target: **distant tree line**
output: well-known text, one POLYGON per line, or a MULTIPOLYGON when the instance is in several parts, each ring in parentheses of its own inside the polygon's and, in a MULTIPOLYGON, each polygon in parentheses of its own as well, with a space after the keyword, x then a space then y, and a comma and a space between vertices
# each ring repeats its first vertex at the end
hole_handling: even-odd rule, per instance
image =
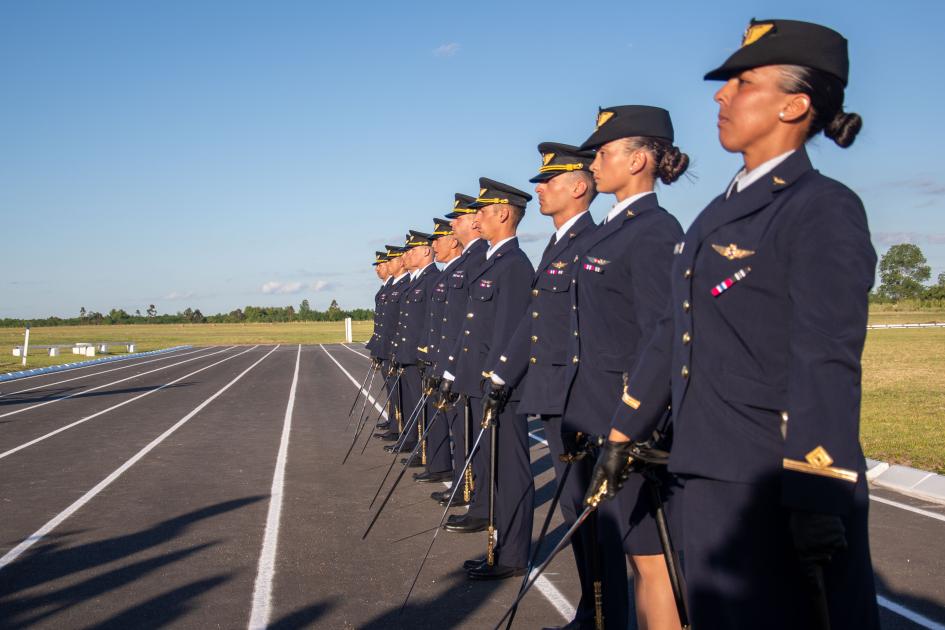
POLYGON ((892 245, 879 261, 880 284, 870 296, 870 302, 880 304, 892 304, 908 300, 918 302, 920 306, 939 307, 945 306, 945 272, 939 273, 934 284, 926 284, 931 276, 931 269, 925 256, 917 245, 909 243, 892 245))
POLYGON ((297 310, 294 306, 277 307, 263 306, 247 306, 225 313, 205 315, 198 309, 188 308, 175 314, 159 314, 154 304, 150 304, 143 315, 139 309, 133 315, 122 309, 112 309, 106 314, 96 311, 87 311, 85 307, 81 307, 78 316, 69 318, 51 317, 26 320, 6 318, 0 320, 0 327, 21 327, 28 323, 34 326, 102 325, 129 324, 183 324, 226 323, 273 323, 296 322, 340 321, 348 317, 354 320, 371 320, 375 312, 371 309, 362 309, 343 310, 334 299, 326 311, 313 310, 307 299, 302 301, 297 310))

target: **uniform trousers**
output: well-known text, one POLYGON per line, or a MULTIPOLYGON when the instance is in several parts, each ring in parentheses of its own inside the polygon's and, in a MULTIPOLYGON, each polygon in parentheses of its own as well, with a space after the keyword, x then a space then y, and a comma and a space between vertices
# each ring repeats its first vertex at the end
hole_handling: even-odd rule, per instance
MULTIPOLYGON (((686 477, 683 497, 684 571, 694 628, 790 630, 813 627, 812 596, 796 559, 788 526, 789 511, 781 506, 779 478, 775 477, 760 483, 738 483, 695 477, 686 477)), ((854 507, 844 519, 848 549, 836 554, 824 571, 831 630, 872 630, 880 628, 870 557, 867 523, 869 502, 866 483, 862 476, 855 490, 854 507)))
MULTIPOLYGON (((490 479, 491 431, 496 431, 495 522, 497 530, 496 563, 505 566, 523 568, 527 566, 531 541, 535 491, 530 463, 527 417, 513 412, 515 405, 509 404, 499 416, 497 422, 483 434, 477 459, 481 461, 480 469, 475 478, 475 507, 477 515, 488 516, 490 479)), ((483 417, 482 398, 470 398, 473 426, 479 429, 483 417)))
MULTIPOLYGON (((622 540, 626 527, 621 524, 621 492, 615 500, 601 502, 596 518, 589 518, 570 541, 581 586, 581 596, 575 615, 576 620, 588 621, 594 619, 595 609, 593 582, 597 579, 601 580, 605 628, 626 629, 628 624, 629 592, 626 560, 622 547, 622 540), (596 578, 594 568, 595 561, 599 569, 596 578)), ((595 460, 591 454, 572 464, 559 500, 559 506, 566 525, 570 527, 584 509, 583 501, 595 460)), ((559 458, 565 451, 561 432, 562 416, 541 416, 556 477, 556 483, 560 484, 567 464, 559 458)))
POLYGON ((436 395, 431 395, 426 404, 427 408, 427 418, 430 423, 427 435, 427 458, 426 471, 432 473, 441 473, 450 471, 452 467, 452 461, 450 449, 450 436, 451 424, 449 411, 437 411, 434 406, 436 395))

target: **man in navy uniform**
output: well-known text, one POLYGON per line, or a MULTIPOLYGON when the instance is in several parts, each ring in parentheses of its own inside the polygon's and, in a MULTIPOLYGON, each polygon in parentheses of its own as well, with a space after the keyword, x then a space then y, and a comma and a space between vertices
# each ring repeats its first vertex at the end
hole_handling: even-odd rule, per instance
MULTIPOLYGON (((519 246, 516 231, 531 195, 508 185, 486 178, 481 178, 479 195, 471 206, 477 208, 476 221, 482 235, 490 243, 485 262, 470 279, 470 294, 463 329, 450 353, 444 379, 443 393, 448 395, 454 391, 469 397, 476 428, 481 424, 487 403, 495 414, 489 431, 496 433, 495 450, 490 449, 485 437, 481 443, 478 470, 473 470, 476 487, 475 505, 488 507, 490 491, 495 491, 495 532, 490 530, 487 551, 490 561, 467 568, 468 578, 476 580, 501 579, 523 574, 527 564, 532 530, 534 490, 530 464, 526 416, 515 413, 514 405, 494 404, 497 400, 517 401, 517 396, 505 386, 484 387, 484 380, 489 383, 490 370, 506 346, 528 304, 534 268, 519 246), (497 468, 494 476, 489 473, 492 460, 497 468)), ((466 516, 447 525, 447 530, 462 531, 479 527, 483 524, 472 508, 466 516)))
MULTIPOLYGON (((447 290, 440 332, 440 341, 433 356, 434 369, 432 373, 436 386, 443 375, 450 351, 460 335, 465 318, 470 285, 469 278, 485 260, 488 242, 482 239, 475 221, 476 210, 468 206, 475 201, 475 197, 456 192, 454 196, 453 211, 447 214, 453 234, 463 247, 462 254, 450 269, 446 282, 447 290)), ((468 400, 462 398, 445 409, 453 447, 453 484, 465 483, 465 479, 460 475, 466 456, 466 415, 471 413, 468 407, 468 400)), ((444 505, 449 500, 452 490, 431 493, 430 497, 444 505)), ((468 504, 462 491, 457 493, 451 506, 458 507, 468 504)), ((470 416, 470 431, 475 435, 470 416)))
POLYGON ((373 330, 371 338, 367 343, 365 347, 370 353, 375 369, 379 369, 381 365, 381 358, 377 353, 377 348, 382 329, 382 324, 381 322, 386 290, 390 286, 392 279, 389 274, 387 260, 387 252, 376 251, 373 265, 378 278, 382 283, 375 295, 375 305, 373 321, 373 330))
MULTIPOLYGON (((595 153, 559 143, 541 143, 538 148, 541 158, 539 173, 529 181, 535 183, 541 213, 552 218, 555 230, 543 254, 532 283, 531 301, 508 346, 492 367, 492 382, 520 390, 518 413, 541 416, 558 484, 562 480, 567 458, 574 446, 573 434, 566 439, 562 437, 561 423, 566 391, 566 369, 572 358, 568 353, 572 307, 572 294, 575 256, 583 253, 584 241, 593 236, 596 226, 588 210, 596 195, 596 187, 589 169, 595 153)), ((587 547, 595 544, 591 536, 578 536, 571 541, 582 589, 582 595, 574 617, 579 620, 593 619, 594 614, 594 595, 587 547)), ((577 519, 576 508, 583 498, 585 485, 578 481, 580 475, 568 473, 566 488, 562 490, 561 509, 570 523, 577 519)))
MULTIPOLYGON (((413 411, 421 398, 421 375, 418 363, 418 342, 424 330, 428 296, 438 271, 433 260, 432 242, 429 234, 410 230, 406 238, 404 259, 406 267, 410 270, 410 281, 406 288, 400 301, 400 309, 394 344, 394 360, 404 370, 401 378, 402 390, 401 410, 408 415, 413 411)), ((418 421, 413 429, 401 442, 400 450, 411 450, 418 442, 420 425, 418 421)), ((410 418, 403 416, 403 423, 409 422, 410 418)), ((413 460, 412 465, 419 466, 420 462, 413 460)))
MULTIPOLYGON (((463 248, 461 242, 455 237, 449 220, 434 217, 434 230, 431 235, 432 245, 436 262, 444 265, 433 282, 425 324, 425 329, 418 347, 418 359, 425 364, 428 379, 432 378, 433 360, 440 342, 441 329, 447 302, 449 276, 459 261, 463 248)), ((443 482, 451 479, 453 466, 449 438, 450 431, 448 418, 442 415, 446 412, 442 410, 431 425, 427 439, 427 455, 426 470, 414 476, 415 481, 423 483, 443 482)), ((427 409, 428 418, 436 417, 435 397, 431 396, 427 409)), ((428 386, 432 383, 428 380, 428 386)))
POLYGON ((385 303, 381 324, 382 330, 377 346, 377 352, 384 362, 385 388, 388 392, 387 425, 378 427, 388 431, 375 433, 374 436, 383 440, 392 441, 398 439, 402 417, 400 398, 401 385, 398 379, 399 367, 393 357, 394 344, 402 295, 409 281, 409 275, 404 264, 403 256, 406 250, 401 246, 387 245, 388 269, 389 274, 393 279, 385 294, 385 303))

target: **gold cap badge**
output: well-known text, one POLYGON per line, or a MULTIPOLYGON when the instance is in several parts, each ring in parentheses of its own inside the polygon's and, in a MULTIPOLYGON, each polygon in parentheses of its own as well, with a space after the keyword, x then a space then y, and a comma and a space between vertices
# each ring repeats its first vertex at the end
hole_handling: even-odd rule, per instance
POLYGON ((744 47, 752 44, 756 42, 774 28, 774 24, 770 23, 751 23, 744 33, 741 46, 744 47))
POLYGON ((614 112, 608 111, 600 111, 598 115, 597 120, 596 127, 598 129, 610 120, 614 116, 614 112))
POLYGON ((554 153, 546 153, 544 154, 543 155, 543 165, 547 165, 554 159, 555 155, 554 153))

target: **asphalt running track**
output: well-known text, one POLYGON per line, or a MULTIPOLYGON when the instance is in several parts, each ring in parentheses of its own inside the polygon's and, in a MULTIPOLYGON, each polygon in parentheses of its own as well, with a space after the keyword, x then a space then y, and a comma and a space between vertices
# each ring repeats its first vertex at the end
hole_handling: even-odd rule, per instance
MULTIPOLYGON (((469 583, 459 563, 484 551, 484 534, 441 533, 411 599, 401 615, 400 606, 441 513, 427 495, 441 486, 404 481, 366 542, 359 539, 371 515, 368 504, 390 460, 374 439, 363 456, 357 448, 346 466, 338 465, 352 437, 345 416, 369 363, 360 344, 316 346, 256 346, 199 348, 27 378, 0 385, 0 628, 145 628, 173 626, 191 628, 397 628, 490 628, 516 593, 518 582, 469 583)), ((891 492, 875 490, 871 507, 871 532, 884 629, 945 628, 945 508, 891 492)), ((523 603, 515 623, 520 629, 562 624, 578 596, 570 556, 565 552, 523 603)), ((536 535, 553 493, 553 476, 539 426, 535 424, 532 455, 537 491, 536 535)), ((551 541, 564 530, 556 515, 551 541)))

